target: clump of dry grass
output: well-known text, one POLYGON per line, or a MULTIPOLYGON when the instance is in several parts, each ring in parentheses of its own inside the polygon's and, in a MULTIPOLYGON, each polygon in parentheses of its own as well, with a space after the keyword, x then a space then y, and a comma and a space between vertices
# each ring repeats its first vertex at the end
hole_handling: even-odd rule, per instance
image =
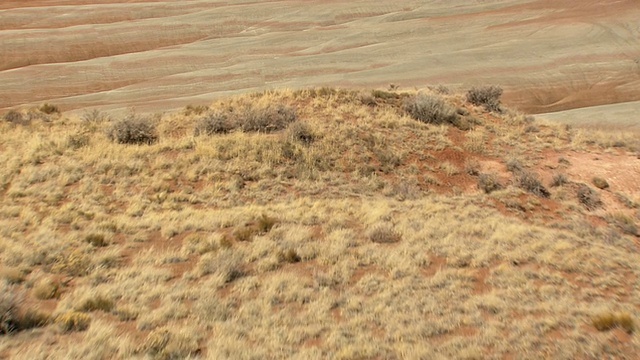
POLYGON ((61 288, 60 283, 51 279, 47 278, 41 280, 35 284, 32 290, 33 295, 38 299, 45 300, 53 299, 59 297, 61 288))
POLYGON ((41 112, 45 114, 50 115, 56 113, 60 113, 60 112, 59 108, 55 105, 47 103, 44 103, 37 109, 41 112))
POLYGON ((287 138, 301 143, 307 145, 308 145, 314 142, 317 136, 314 133, 311 128, 307 123, 296 121, 290 125, 287 129, 287 138))
POLYGON ((630 314, 626 313, 618 313, 607 312, 596 315, 592 319, 592 325, 599 331, 606 331, 611 330, 615 328, 620 328, 629 333, 633 333, 635 330, 635 323, 633 319, 630 314))
POLYGON ((551 183, 551 187, 557 187, 565 185, 569 182, 568 178, 565 174, 559 173, 558 173, 554 175, 551 183))
POLYGON ((487 194, 488 194, 494 191, 502 189, 503 186, 500 183, 497 175, 492 173, 483 173, 478 176, 477 188, 483 190, 487 194))
POLYGON ((108 243, 106 239, 105 240, 105 235, 100 233, 92 233, 85 236, 84 241, 89 244, 90 244, 95 247, 104 247, 108 246, 108 243))
POLYGON ((296 263, 301 261, 301 258, 299 254, 293 249, 289 249, 285 251, 281 251, 278 255, 279 260, 282 261, 289 263, 296 263))
POLYGON ((466 97, 469 102, 474 105, 478 106, 482 106, 489 111, 500 111, 501 104, 500 102, 500 98, 503 92, 502 88, 497 86, 485 86, 481 87, 472 87, 467 93, 466 97))
POLYGON ((136 352, 146 354, 154 359, 166 360, 173 359, 180 359, 189 358, 200 353, 200 348, 195 334, 188 334, 185 332, 179 332, 173 331, 167 328, 158 328, 149 333, 143 344, 138 348, 136 352))
POLYGON ((608 215, 608 220, 616 226, 626 234, 633 235, 635 236, 640 235, 638 232, 638 228, 633 219, 629 216, 623 213, 615 213, 609 216, 608 215))
POLYGON ((26 277, 24 272, 17 268, 2 268, 0 271, 0 280, 4 280, 9 284, 18 284, 24 282, 26 277))
POLYGON ((598 193, 583 183, 577 190, 577 195, 578 201, 582 204, 589 210, 593 210, 597 208, 602 206, 602 202, 598 193))
POLYGON ((111 299, 103 295, 97 294, 85 298, 78 304, 76 310, 83 312, 87 312, 100 311, 107 313, 114 309, 116 303, 111 299))
POLYGON ((24 310, 20 309, 20 305, 23 301, 21 292, 20 294, 17 288, 11 285, 5 283, 0 286, 0 334, 9 334, 15 332, 43 326, 49 323, 50 319, 49 315, 39 311, 31 309, 24 310))
POLYGON ((78 331, 82 331, 86 330, 89 326, 91 322, 91 317, 83 312, 70 311, 59 315, 55 317, 55 323, 59 326, 62 331, 67 332, 78 331))
POLYGON ((186 116, 196 115, 200 115, 204 113, 209 110, 209 107, 202 105, 194 105, 188 104, 183 110, 183 114, 186 116))

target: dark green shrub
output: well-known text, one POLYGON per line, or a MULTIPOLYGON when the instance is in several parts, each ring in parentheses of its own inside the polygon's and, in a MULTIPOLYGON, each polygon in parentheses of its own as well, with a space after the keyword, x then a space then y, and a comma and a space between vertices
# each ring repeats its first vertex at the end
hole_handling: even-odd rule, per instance
POLYGON ((446 103, 442 98, 435 96, 422 94, 418 94, 405 100, 404 110, 413 118, 419 121, 430 124, 453 124, 458 120, 458 115, 455 108, 446 103))
POLYGON ((125 118, 113 124, 107 134, 110 140, 114 141, 121 144, 149 145, 155 143, 158 139, 155 122, 151 119, 146 117, 139 117, 135 115, 130 115, 125 118))
POLYGON ((467 101, 474 105, 478 106, 482 106, 489 111, 500 111, 500 98, 503 92, 502 88, 495 86, 484 86, 482 87, 473 87, 466 93, 467 101))

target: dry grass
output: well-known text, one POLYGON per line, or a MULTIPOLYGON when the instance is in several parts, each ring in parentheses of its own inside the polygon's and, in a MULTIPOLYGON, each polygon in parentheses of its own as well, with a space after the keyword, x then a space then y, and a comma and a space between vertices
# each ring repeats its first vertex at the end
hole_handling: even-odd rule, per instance
MULTIPOLYGON (((533 358, 578 358, 631 357, 640 351, 635 336, 612 343, 615 332, 589 333, 593 317, 604 307, 632 315, 637 304, 640 263, 633 232, 619 230, 634 223, 635 206, 622 207, 618 216, 604 214, 592 205, 609 206, 610 195, 597 200, 598 190, 585 191, 572 182, 548 189, 550 197, 538 197, 518 187, 518 171, 506 172, 507 156, 519 159, 522 167, 548 181, 556 171, 589 179, 593 174, 574 174, 572 164, 541 159, 541 154, 566 155, 572 150, 597 151, 605 142, 589 144, 575 139, 573 131, 506 111, 491 114, 467 104, 462 94, 435 94, 460 117, 476 118, 474 129, 466 132, 448 124, 424 123, 406 115, 404 101, 414 95, 393 90, 374 92, 366 103, 361 92, 328 88, 246 94, 214 103, 210 107, 154 117, 157 140, 138 147, 124 144, 105 136, 114 121, 89 120, 61 115, 46 119, 34 115, 28 125, 0 122, 3 139, 0 166, 0 269, 6 329, 15 329, 17 319, 40 329, 0 335, 0 357, 87 359, 178 358, 505 358, 517 352, 533 358), (246 111, 268 116, 248 121, 259 125, 256 131, 238 126, 229 131, 197 131, 203 117, 219 113, 241 120, 246 111), (68 134, 83 134, 85 142, 69 142, 68 134), (37 310, 56 308, 53 316, 37 310), (525 131, 532 124, 538 132, 525 131)), ((626 198, 637 199, 639 194, 627 190, 626 198)), ((623 155, 624 148, 609 148, 623 155)), ((31 111, 18 112, 26 119, 31 111)))

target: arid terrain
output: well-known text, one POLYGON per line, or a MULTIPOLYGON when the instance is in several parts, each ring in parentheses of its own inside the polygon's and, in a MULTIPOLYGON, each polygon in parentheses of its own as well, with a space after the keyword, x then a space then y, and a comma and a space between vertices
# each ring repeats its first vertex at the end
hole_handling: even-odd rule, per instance
POLYGON ((640 352, 640 122, 640 7, 638 1, 189 1, 0 1, 0 359, 635 359, 640 352))
POLYGON ((461 90, 474 85, 497 84, 505 88, 505 104, 526 112, 539 113, 640 100, 640 8, 636 0, 606 1, 541 0, 437 1, 221 1, 189 0, 177 1, 71 0, 49 1, 0 1, 0 109, 51 101, 65 110, 92 107, 123 110, 132 107, 145 112, 163 111, 193 104, 205 105, 220 96, 270 89, 334 86, 371 88, 396 84, 407 90, 438 83, 461 90))

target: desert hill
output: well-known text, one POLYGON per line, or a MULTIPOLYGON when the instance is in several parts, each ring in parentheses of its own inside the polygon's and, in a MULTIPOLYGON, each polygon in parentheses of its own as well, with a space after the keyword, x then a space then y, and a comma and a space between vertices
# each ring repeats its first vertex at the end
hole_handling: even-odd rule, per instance
POLYGON ((32 359, 203 358, 397 359, 631 358, 640 351, 637 331, 640 283, 638 229, 640 194, 637 134, 624 131, 591 131, 526 115, 499 104, 499 88, 485 87, 457 93, 440 86, 420 91, 319 88, 257 92, 219 99, 209 106, 188 106, 177 112, 152 115, 134 112, 115 118, 104 112, 60 113, 52 105, 9 112, 0 125, 0 186, 0 357, 32 359))

